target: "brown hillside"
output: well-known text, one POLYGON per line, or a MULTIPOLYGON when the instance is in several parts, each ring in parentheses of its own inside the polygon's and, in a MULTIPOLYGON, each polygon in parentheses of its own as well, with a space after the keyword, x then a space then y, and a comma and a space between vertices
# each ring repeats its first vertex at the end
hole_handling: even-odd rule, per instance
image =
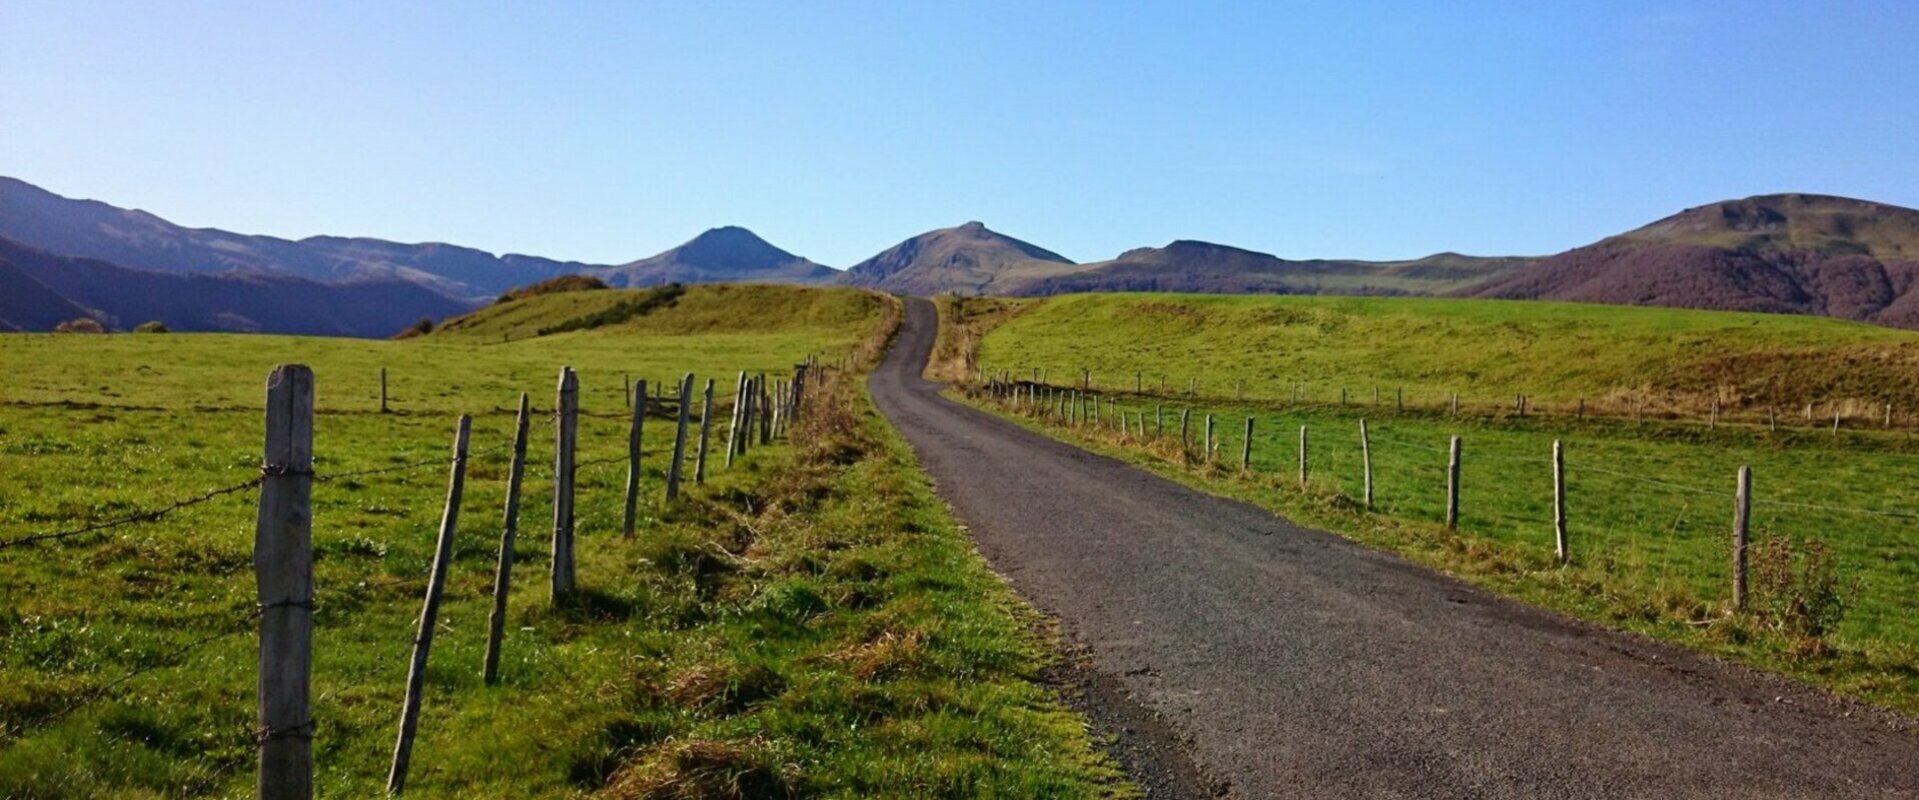
POLYGON ((1288 260, 1262 253, 1219 244, 1182 240, 1163 247, 1133 249, 1110 261, 1090 264, 1078 271, 1031 280, 1012 288, 1008 294, 1041 295, 1081 292, 1127 292, 1138 291, 1204 293, 1323 294, 1423 294, 1446 291, 1505 272, 1526 263, 1527 259, 1502 257, 1489 258, 1443 253, 1412 261, 1376 262, 1345 260, 1288 260))
POLYGON ((931 295, 943 293, 976 294, 1001 294, 1019 283, 1077 269, 1073 262, 1058 254, 985 228, 981 222, 970 222, 957 227, 932 231, 905 241, 853 267, 842 276, 843 284, 913 295, 931 295))

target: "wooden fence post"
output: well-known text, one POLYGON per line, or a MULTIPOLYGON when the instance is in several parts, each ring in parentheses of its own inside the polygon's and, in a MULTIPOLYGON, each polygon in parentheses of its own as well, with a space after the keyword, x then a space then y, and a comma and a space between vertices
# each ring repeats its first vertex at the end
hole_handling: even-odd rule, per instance
POLYGON ((1709 420, 1709 429, 1716 429, 1717 422, 1719 415, 1720 403, 1716 398, 1712 403, 1709 420))
POLYGON ((666 500, 671 501, 677 497, 683 466, 691 401, 691 391, 694 377, 690 372, 680 381, 679 404, 672 460, 669 465, 665 495, 666 500))
POLYGON ((1838 406, 1835 403, 1832 431, 1833 436, 1837 436, 1840 428, 1841 416, 1841 412, 1838 406))
POLYGON ((1396 390, 1396 413, 1404 413, 1404 404, 1403 387, 1398 387, 1396 390))
POLYGON ((1244 380, 1236 380, 1235 387, 1235 391, 1236 401, 1244 401, 1244 380))
POLYGON ((1743 465, 1737 470, 1734 525, 1733 530, 1733 602, 1735 609, 1743 611, 1747 605, 1747 588, 1749 525, 1751 496, 1751 468, 1743 465))
POLYGON ((1164 436, 1164 425, 1163 404, 1156 404, 1155 411, 1155 437, 1159 438, 1164 436))
POLYGON ((1563 565, 1569 562, 1570 556, 1567 529, 1563 453, 1562 442, 1556 438, 1553 443, 1552 452, 1553 502, 1556 552, 1558 562, 1563 565))
POLYGON ((528 396, 523 392, 521 396, 508 475, 504 514, 488 628, 488 635, 483 662, 483 684, 496 685, 510 588, 525 458, 529 437, 530 411, 528 396))
POLYGON ((1340 390, 1340 396, 1339 403, 1342 408, 1347 405, 1347 391, 1343 386, 1340 390))
POLYGON ((1448 468, 1447 499, 1445 517, 1445 527, 1449 530, 1457 530, 1460 502, 1462 442, 1459 436, 1455 435, 1450 438, 1448 468))
POLYGON ((1136 378, 1135 393, 1139 394, 1143 393, 1143 371, 1136 371, 1136 378))
POLYGON ((388 794, 398 794, 404 790, 413 742, 416 733, 428 658, 437 623, 437 615, 452 553, 452 543, 456 532, 465 476, 471 418, 462 414, 458 422, 447 496, 425 598, 419 619, 408 676, 402 715, 387 785, 388 794))
POLYGON ((731 467, 738 444, 738 433, 740 429, 744 406, 746 379, 746 373, 741 371, 736 381, 736 394, 730 412, 726 443, 726 456, 724 462, 727 467, 731 467))
POLYGON ((1576 416, 1577 420, 1583 420, 1585 411, 1585 399, 1582 395, 1578 400, 1576 416))
POLYGON ((630 409, 633 405, 633 395, 634 384, 629 373, 623 373, 623 389, 624 407, 630 409))
POLYGON ((1190 409, 1182 409, 1180 417, 1180 438, 1182 454, 1190 453, 1189 421, 1190 415, 1190 409))
POLYGON ((552 602, 557 606, 574 590, 576 575, 573 561, 574 513, 574 484, 577 440, 578 382, 577 374, 569 367, 563 367, 559 381, 556 405, 556 445, 554 475, 553 526, 550 570, 552 602))
POLYGON ((1214 417, 1211 413, 1207 413, 1204 419, 1204 440, 1203 460, 1211 462, 1214 449, 1214 417))
POLYGON ((701 413, 700 428, 695 471, 695 485, 703 485, 705 476, 712 422, 715 382, 710 378, 705 382, 701 413))
MULTIPOLYGON (((760 426, 759 436, 761 445, 771 445, 771 437, 774 406, 769 382, 767 376, 763 374, 758 379, 759 390, 760 426)), ((690 399, 692 376, 688 375, 688 385, 683 393, 690 399)))
POLYGON ((1451 409, 1450 416, 1455 419, 1458 417, 1459 407, 1459 396, 1457 392, 1451 392, 1451 409))
MULTIPOLYGON (((645 400, 645 383, 643 379, 637 386, 641 401, 632 408, 628 441, 628 470, 624 486, 623 535, 630 538, 635 535, 637 520, 637 505, 642 466, 642 450, 643 422, 647 404, 645 400)), ((629 392, 635 387, 628 387, 629 392)))
POLYGON ((1777 421, 1776 406, 1768 406, 1768 420, 1769 430, 1777 432, 1777 421))
POLYGON ((388 390, 387 369, 383 367, 380 370, 380 413, 388 413, 389 409, 388 402, 388 390))
POLYGON ((1359 421, 1359 429, 1362 448, 1362 455, 1364 507, 1369 511, 1373 509, 1374 503, 1374 490, 1372 461, 1370 453, 1370 439, 1366 421, 1362 417, 1359 421))
POLYGON ((1308 443, 1308 425, 1302 425, 1300 429, 1299 444, 1299 480, 1302 491, 1308 487, 1309 474, 1308 443))
POLYGON ((259 644, 257 669, 258 797, 262 800, 308 800, 313 794, 312 728, 310 695, 313 589, 311 534, 311 503, 314 375, 305 365, 280 365, 271 372, 266 381, 265 435, 254 556, 259 614, 259 644))
POLYGON ((1892 418, 1893 408, 1891 403, 1886 403, 1884 409, 1884 427, 1888 429, 1892 428, 1892 418))
POLYGON ((1254 418, 1250 416, 1246 418, 1243 435, 1241 466, 1242 471, 1251 471, 1252 446, 1254 427, 1254 418))

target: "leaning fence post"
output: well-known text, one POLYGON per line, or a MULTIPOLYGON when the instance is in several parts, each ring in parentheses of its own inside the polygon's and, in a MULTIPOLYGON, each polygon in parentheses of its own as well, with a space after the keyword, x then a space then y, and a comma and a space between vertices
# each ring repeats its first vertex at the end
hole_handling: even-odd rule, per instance
POLYGON ((1460 436, 1454 435, 1450 441, 1447 474, 1447 500, 1445 518, 1445 525, 1448 530, 1456 530, 1459 516, 1461 480, 1461 465, 1462 445, 1460 436))
POLYGON ((1372 461, 1370 453, 1370 440, 1366 420, 1362 417, 1359 421, 1359 430, 1362 447, 1363 493, 1364 508, 1369 511, 1373 509, 1374 503, 1374 491, 1372 461))
POLYGON ((521 396, 508 475, 504 514, 488 628, 488 636, 483 663, 483 684, 496 685, 510 588, 525 460, 529 434, 530 412, 528 396, 523 392, 521 396))
MULTIPOLYGON (((628 469, 624 487, 623 526, 623 536, 633 537, 636 531, 638 495, 642 468, 643 422, 647 405, 644 379, 637 384, 640 401, 632 406, 628 440, 628 469)), ((632 391, 636 386, 628 386, 628 392, 632 391)))
POLYGON ((1251 466, 1252 446, 1254 423, 1254 417, 1248 416, 1245 421, 1242 444, 1242 450, 1241 467, 1242 471, 1250 471, 1251 466))
POLYGON ((452 550, 452 542, 456 532, 466 468, 471 418, 462 414, 458 422, 447 495, 425 598, 419 619, 408 676, 402 715, 387 785, 388 794, 401 794, 405 784, 413 741, 416 733, 428 658, 437 622, 437 616, 452 550))
POLYGON ((1556 554, 1559 564, 1566 564, 1570 558, 1567 530, 1566 515, 1563 449, 1560 440, 1554 439, 1552 449, 1553 504, 1556 554))
POLYGON ((552 602, 557 605, 575 589, 575 572, 573 558, 575 461, 577 441, 578 377, 570 367, 563 367, 559 381, 556 406, 556 444, 554 478, 554 512, 550 570, 552 602))
POLYGON ((254 555, 259 615, 259 644, 257 674, 258 796, 263 800, 307 800, 313 795, 312 728, 310 701, 313 584, 311 536, 311 499, 314 376, 305 365, 280 365, 271 372, 266 383, 265 437, 254 555))
POLYGON ((703 486, 711 432, 714 397, 714 381, 710 377, 705 384, 701 415, 700 430, 695 469, 695 483, 703 486))
POLYGON ((665 497, 669 502, 677 497, 684 459, 691 400, 691 391, 694 377, 690 372, 680 381, 679 403, 673 453, 669 467, 665 497))
POLYGON ((1299 480, 1302 490, 1307 489, 1309 476, 1308 465, 1308 425, 1302 425, 1300 429, 1299 444, 1299 480))
POLYGON ((1190 409, 1182 409, 1180 417, 1180 436, 1182 455, 1189 453, 1190 449, 1189 423, 1190 419, 1190 409))
POLYGON ((1747 603, 1747 588, 1749 525, 1751 496, 1751 468, 1743 465, 1737 470, 1733 544, 1733 603, 1736 610, 1745 610, 1747 603))

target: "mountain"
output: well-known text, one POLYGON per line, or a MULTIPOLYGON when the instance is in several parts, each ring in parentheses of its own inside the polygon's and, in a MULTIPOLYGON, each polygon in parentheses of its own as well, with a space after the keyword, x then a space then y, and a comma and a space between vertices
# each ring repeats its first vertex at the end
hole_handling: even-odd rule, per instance
POLYGON ((747 229, 733 225, 709 230, 681 245, 651 257, 615 267, 594 269, 587 271, 615 287, 643 287, 670 283, 753 282, 807 284, 833 282, 840 272, 775 247, 747 229))
POLYGON ((1518 267, 1528 259, 1505 257, 1487 258, 1444 253, 1409 261, 1374 262, 1347 260, 1287 260, 1263 253, 1207 242, 1180 240, 1163 247, 1133 249, 1110 261, 1089 264, 1073 272, 1023 281, 1009 289, 1010 294, 1039 295, 1082 292, 1154 291, 1159 292, 1311 294, 1424 294, 1454 289, 1518 267))
POLYGON ((470 306, 408 281, 388 278, 325 284, 290 276, 253 272, 214 274, 178 274, 128 269, 96 259, 57 255, 0 237, 0 318, 23 330, 47 330, 60 321, 83 315, 96 317, 112 329, 127 329, 148 320, 160 320, 174 331, 223 331, 371 337, 387 337, 424 316, 437 319, 466 311, 470 306))
POLYGON ((1556 300, 1823 315, 1904 328, 1919 328, 1919 211, 1850 198, 1804 194, 1774 194, 1716 203, 1686 210, 1642 227, 1547 259, 1461 291, 1464 296, 1556 300))
POLYGON ((969 222, 958 227, 936 230, 908 239, 845 271, 840 280, 849 285, 915 295, 929 295, 950 292, 965 294, 1002 294, 1013 285, 1078 269, 1073 262, 1053 252, 987 229, 981 222, 969 222))
POLYGON ((404 244, 375 239, 319 236, 298 240, 183 227, 146 212, 119 208, 99 201, 69 199, 16 179, 0 176, 0 237, 50 252, 101 260, 130 269, 179 274, 228 272, 238 270, 284 274, 322 282, 398 279, 421 284, 449 297, 479 299, 560 274, 584 271, 592 265, 519 255, 497 256, 475 249, 435 243, 404 244))

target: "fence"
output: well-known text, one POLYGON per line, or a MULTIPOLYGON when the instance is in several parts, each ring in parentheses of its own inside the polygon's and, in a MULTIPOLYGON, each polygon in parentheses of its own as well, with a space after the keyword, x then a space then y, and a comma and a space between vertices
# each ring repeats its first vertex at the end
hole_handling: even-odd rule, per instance
MULTIPOLYGON (((1570 420, 1522 425, 1399 409, 1399 398, 1383 392, 1377 407, 1337 404, 1214 407, 1144 394, 1105 396, 1082 387, 993 378, 970 389, 1010 412, 1124 447, 1140 448, 1258 492, 1294 493, 1306 502, 1416 524, 1502 545, 1498 553, 1476 552, 1495 571, 1568 564, 1594 581, 1587 589, 1617 607, 1640 607, 1649 618, 1678 616, 1700 625, 1753 604, 1754 583, 1800 582, 1792 590, 1808 590, 1808 560, 1830 555, 1842 574, 1837 598, 1847 612, 1836 632, 1840 641, 1870 648, 1919 644, 1919 620, 1911 613, 1919 546, 1908 529, 1919 513, 1887 505, 1914 502, 1909 479, 1919 476, 1919 457, 1890 446, 1845 450, 1824 444, 1824 432, 1808 446, 1790 447, 1761 429, 1737 438, 1672 436, 1634 426, 1627 434, 1570 420), (1223 441, 1217 419, 1233 419, 1222 430, 1240 430, 1236 459, 1223 441), (1756 565, 1752 552, 1775 556, 1756 565)), ((1535 412, 1516 399, 1513 415, 1535 412)))
MULTIPOLYGON (((19 735, 52 725, 106 698, 144 675, 183 664, 194 652, 253 630, 258 634, 257 720, 250 759, 257 761, 260 798, 308 798, 313 794, 313 742, 320 731, 310 707, 315 613, 326 604, 316 599, 313 539, 315 485, 350 485, 369 476, 447 469, 447 490, 412 647, 387 787, 395 795, 405 789, 423 702, 423 686, 460 521, 471 460, 483 454, 506 454, 504 515, 494 564, 485 654, 481 668, 485 685, 498 683, 533 410, 526 393, 520 395, 511 444, 472 448, 472 418, 463 415, 454 420, 454 440, 449 455, 360 470, 329 472, 314 470, 314 373, 302 365, 284 365, 273 370, 266 384, 265 444, 257 477, 179 500, 62 529, 0 537, 0 554, 85 537, 114 536, 221 498, 259 490, 253 552, 258 602, 198 635, 39 714, 23 719, 10 734, 19 735)), ((641 479, 644 422, 649 415, 674 421, 673 446, 660 491, 668 504, 683 496, 682 482, 703 483, 717 414, 712 381, 708 379, 696 421, 693 417, 693 374, 680 379, 676 404, 649 397, 643 380, 629 386, 625 453, 581 459, 577 441, 582 417, 593 416, 579 407, 577 373, 562 367, 552 412, 555 444, 550 602, 559 606, 579 590, 574 564, 576 474, 590 465, 625 463, 622 534, 634 536, 641 479)), ((724 438, 729 467, 736 456, 783 438, 802 411, 808 382, 823 383, 830 372, 811 357, 795 367, 791 380, 741 371, 724 438)), ((191 791, 207 790, 249 759, 229 759, 210 768, 191 791)), ((390 413, 386 370, 380 370, 380 413, 390 413)))
POLYGON ((1560 418, 1694 424, 1711 430, 1726 425, 1823 431, 1837 436, 1843 431, 1903 431, 1908 437, 1919 428, 1919 412, 1869 398, 1839 398, 1801 404, 1749 403, 1735 397, 1707 399, 1646 391, 1618 390, 1603 395, 1541 402, 1523 392, 1494 398, 1475 397, 1456 391, 1407 391, 1405 387, 1370 386, 1355 392, 1351 386, 1300 380, 1276 382, 1262 386, 1235 379, 1214 392, 1197 377, 1189 377, 1182 388, 1162 373, 1152 376, 1140 370, 1108 384, 1088 369, 1078 370, 1074 384, 1053 384, 1050 370, 1043 368, 979 368, 973 374, 978 384, 1031 385, 1123 397, 1156 398, 1189 402, 1255 402, 1282 409, 1345 409, 1441 416, 1451 419, 1480 418, 1560 418))

